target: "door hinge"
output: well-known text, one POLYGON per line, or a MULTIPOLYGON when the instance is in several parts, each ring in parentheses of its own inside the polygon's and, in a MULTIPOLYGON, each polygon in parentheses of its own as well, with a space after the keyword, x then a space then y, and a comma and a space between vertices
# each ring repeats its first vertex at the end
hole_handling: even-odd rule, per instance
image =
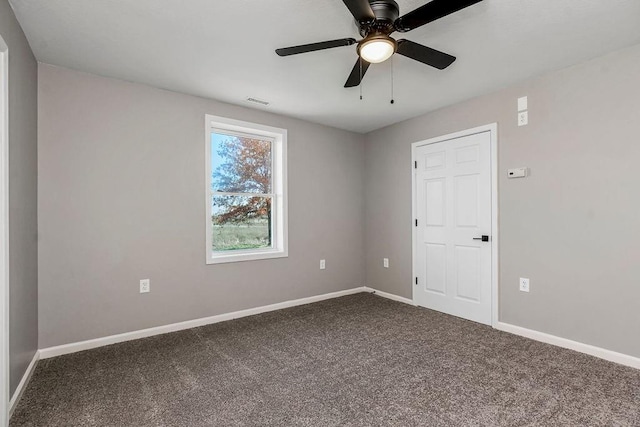
POLYGON ((417 169, 417 161, 414 161, 414 168, 417 169))
POLYGON ((417 228, 418 224, 418 219, 415 219, 415 225, 417 228))
POLYGON ((418 277, 415 277, 415 283, 417 286, 418 282, 418 277))

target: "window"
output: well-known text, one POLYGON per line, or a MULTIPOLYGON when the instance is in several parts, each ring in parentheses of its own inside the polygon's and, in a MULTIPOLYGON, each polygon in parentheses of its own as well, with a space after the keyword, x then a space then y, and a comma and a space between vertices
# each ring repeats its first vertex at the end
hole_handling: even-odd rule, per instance
POLYGON ((208 264, 287 257, 286 148, 287 130, 207 115, 206 123, 206 251, 208 264))

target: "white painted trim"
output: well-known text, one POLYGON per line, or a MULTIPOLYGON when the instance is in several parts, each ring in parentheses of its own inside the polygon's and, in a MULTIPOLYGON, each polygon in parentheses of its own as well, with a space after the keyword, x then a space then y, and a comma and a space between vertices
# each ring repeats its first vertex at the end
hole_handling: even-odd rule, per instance
POLYGON ((498 188, 499 180, 498 147, 498 124, 494 123, 487 126, 490 130, 491 140, 491 153, 492 185, 491 189, 492 195, 492 264, 491 268, 492 280, 492 325, 496 325, 499 321, 499 228, 499 206, 498 201, 499 193, 498 188))
POLYGON ((378 295, 378 296, 410 305, 415 306, 415 303, 411 299, 382 291, 381 291, 365 286, 364 288, 365 292, 367 292, 378 295))
POLYGON ((365 287, 359 287, 350 289, 309 297, 233 312, 156 327, 73 343, 48 348, 40 349, 40 359, 45 359, 127 341, 184 330, 216 323, 273 311, 307 304, 340 297, 353 294, 365 292, 365 287))
POLYGON ((23 394, 34 372, 38 362, 40 359, 40 352, 36 351, 21 380, 13 394, 9 403, 9 419, 13 414, 13 413, 23 394))
POLYGON ((414 281, 417 276, 416 267, 414 264, 414 256, 417 250, 417 243, 415 227, 413 225, 414 221, 417 217, 416 194, 416 184, 414 163, 416 160, 416 151, 417 147, 473 135, 486 132, 490 132, 491 158, 491 174, 492 188, 491 186, 492 232, 491 240, 492 246, 492 257, 491 274, 492 278, 491 313, 492 322, 491 325, 495 326, 499 321, 499 227, 498 196, 498 124, 494 123, 485 125, 425 140, 412 143, 411 147, 412 189, 411 187, 412 201, 411 217, 412 253, 412 283, 411 283, 413 303, 415 304, 416 298, 416 287, 414 281))
POLYGON ((9 286, 9 189, 9 153, 8 88, 8 79, 9 75, 8 66, 8 46, 0 36, 0 146, 0 379, 0 426, 8 425, 9 415, 10 365, 10 355, 9 348, 10 342, 9 311, 10 307, 9 302, 10 291, 9 286))
POLYGON ((640 358, 624 354, 587 344, 582 343, 564 338, 502 322, 498 322, 494 327, 495 329, 528 338, 537 341, 568 349, 627 366, 638 369, 640 369, 640 358))
MULTIPOLYGON (((545 343, 583 353, 609 361, 634 368, 640 369, 640 358, 635 357, 613 351, 567 339, 525 328, 502 322, 496 322, 493 327, 497 330, 517 335, 545 343)), ((365 286, 364 291, 375 294, 385 298, 415 306, 416 304, 410 299, 374 289, 365 286)))
POLYGON ((288 134, 286 129, 279 128, 211 115, 205 115, 205 237, 206 247, 205 251, 207 264, 214 264, 288 257, 288 208, 287 193, 288 189, 287 180, 287 144, 288 134), (273 141, 272 161, 273 183, 272 205, 275 215, 272 224, 273 248, 253 250, 243 250, 231 251, 227 254, 215 253, 212 250, 211 207, 211 132, 216 130, 247 135, 258 135, 273 141))

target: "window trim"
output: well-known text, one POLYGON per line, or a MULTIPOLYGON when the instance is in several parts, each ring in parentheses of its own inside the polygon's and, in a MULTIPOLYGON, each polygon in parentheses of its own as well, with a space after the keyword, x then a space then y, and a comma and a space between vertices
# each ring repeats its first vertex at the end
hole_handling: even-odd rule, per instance
POLYGON ((287 130, 285 129, 211 115, 205 115, 205 200, 206 264, 216 264, 288 257, 288 222, 287 185, 287 130), (271 193, 274 216, 272 223, 272 248, 266 248, 235 250, 228 253, 216 252, 212 250, 211 195, 211 175, 212 171, 211 158, 211 135, 212 131, 226 132, 243 136, 259 136, 272 141, 272 193, 271 193))

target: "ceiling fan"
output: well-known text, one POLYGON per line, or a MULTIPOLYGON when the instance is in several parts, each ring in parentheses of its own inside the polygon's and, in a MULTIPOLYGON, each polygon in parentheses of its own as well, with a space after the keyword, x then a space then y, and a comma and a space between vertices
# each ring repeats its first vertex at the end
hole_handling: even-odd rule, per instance
POLYGON ((388 59, 395 53, 399 54, 439 69, 445 69, 455 61, 455 57, 439 51, 405 39, 396 40, 389 36, 395 32, 407 32, 477 3, 483 0, 434 0, 400 17, 398 4, 393 0, 342 0, 354 17, 360 34, 364 38, 358 42, 352 38, 347 38, 277 49, 276 53, 280 56, 286 56, 344 46, 349 46, 357 43, 357 52, 359 57, 346 82, 344 87, 354 87, 359 85, 371 63, 379 63, 388 59))

